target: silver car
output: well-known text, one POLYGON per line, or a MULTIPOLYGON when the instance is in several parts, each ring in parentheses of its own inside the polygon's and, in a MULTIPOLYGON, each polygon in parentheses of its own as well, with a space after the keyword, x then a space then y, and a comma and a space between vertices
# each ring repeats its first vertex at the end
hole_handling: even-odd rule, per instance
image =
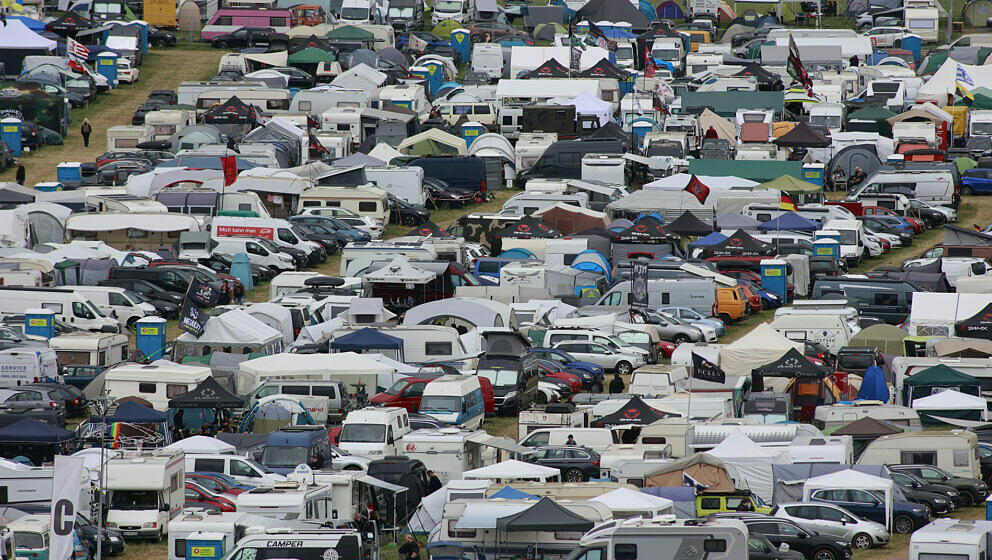
POLYGON ((891 538, 885 526, 876 522, 862 519, 840 506, 821 503, 798 502, 778 505, 771 511, 770 515, 789 519, 810 530, 827 535, 833 535, 849 541, 854 549, 866 549, 887 544, 891 538))
POLYGON ((647 364, 643 354, 623 352, 597 342, 575 340, 560 342, 553 347, 571 354, 576 360, 589 362, 601 366, 606 370, 615 371, 623 375, 630 374, 633 370, 647 364))

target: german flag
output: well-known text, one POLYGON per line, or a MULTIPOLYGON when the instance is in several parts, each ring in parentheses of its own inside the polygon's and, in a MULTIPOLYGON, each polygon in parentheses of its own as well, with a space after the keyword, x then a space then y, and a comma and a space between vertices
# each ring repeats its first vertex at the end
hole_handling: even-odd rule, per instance
POLYGON ((780 209, 795 212, 797 211, 797 206, 787 194, 782 193, 780 199, 780 209))

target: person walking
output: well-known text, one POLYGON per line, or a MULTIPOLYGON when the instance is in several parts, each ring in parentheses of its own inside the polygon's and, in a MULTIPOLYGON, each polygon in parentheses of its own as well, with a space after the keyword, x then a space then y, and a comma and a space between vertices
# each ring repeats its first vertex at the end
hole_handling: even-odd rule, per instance
POLYGON ((239 305, 243 304, 245 299, 245 288, 240 279, 236 277, 233 289, 233 294, 235 303, 239 305))
POLYGON ((613 378, 610 383, 609 388, 609 393, 613 394, 624 393, 625 385, 619 373, 615 373, 613 378))
POLYGON ((428 481, 427 494, 429 495, 442 488, 443 486, 441 482, 432 469, 427 471, 428 481))
POLYGON ((92 132, 92 127, 90 121, 86 117, 82 123, 80 131, 84 142, 84 147, 88 147, 89 143, 90 136, 92 132))
POLYGON ((217 305, 226 305, 231 303, 231 290, 227 281, 225 280, 221 284, 217 305))
POLYGON ((419 542, 415 541, 412 535, 407 534, 405 538, 405 543, 399 547, 398 552, 403 555, 404 560, 419 560, 419 551, 420 547, 419 542))

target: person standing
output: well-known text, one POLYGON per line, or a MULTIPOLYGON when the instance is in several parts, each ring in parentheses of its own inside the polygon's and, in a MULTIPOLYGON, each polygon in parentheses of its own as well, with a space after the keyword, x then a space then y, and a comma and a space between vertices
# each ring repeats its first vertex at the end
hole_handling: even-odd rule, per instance
POLYGON ((16 172, 16 181, 19 185, 23 186, 25 182, 26 178, 26 170, 22 162, 18 162, 18 166, 16 172))
POLYGON ((613 394, 624 393, 625 385, 619 373, 615 373, 613 378, 610 383, 609 388, 609 393, 613 394))
POLYGON ((442 488, 442 483, 436 475, 433 470, 428 470, 427 473, 428 479, 427 494, 429 495, 442 488))
POLYGON ((239 305, 243 304, 245 299, 245 288, 240 279, 241 278, 236 278, 234 283, 233 292, 234 302, 239 305))
POLYGON ((226 279, 221 284, 217 305, 226 305, 231 303, 231 290, 226 279))
POLYGON ((90 121, 86 117, 82 123, 80 131, 84 142, 84 147, 88 147, 89 143, 90 136, 92 132, 92 127, 90 121))
POLYGON ((403 555, 404 560, 419 560, 419 552, 420 546, 418 542, 414 540, 413 536, 408 534, 405 538, 405 543, 399 547, 398 552, 403 555))

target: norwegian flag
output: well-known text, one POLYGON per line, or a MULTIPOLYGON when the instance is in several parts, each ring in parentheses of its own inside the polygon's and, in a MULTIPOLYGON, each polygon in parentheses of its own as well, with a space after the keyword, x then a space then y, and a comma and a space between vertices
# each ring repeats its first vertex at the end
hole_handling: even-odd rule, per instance
POLYGON ((90 53, 88 48, 77 41, 70 37, 71 38, 67 38, 67 54, 71 57, 75 57, 85 61, 88 57, 90 53))

